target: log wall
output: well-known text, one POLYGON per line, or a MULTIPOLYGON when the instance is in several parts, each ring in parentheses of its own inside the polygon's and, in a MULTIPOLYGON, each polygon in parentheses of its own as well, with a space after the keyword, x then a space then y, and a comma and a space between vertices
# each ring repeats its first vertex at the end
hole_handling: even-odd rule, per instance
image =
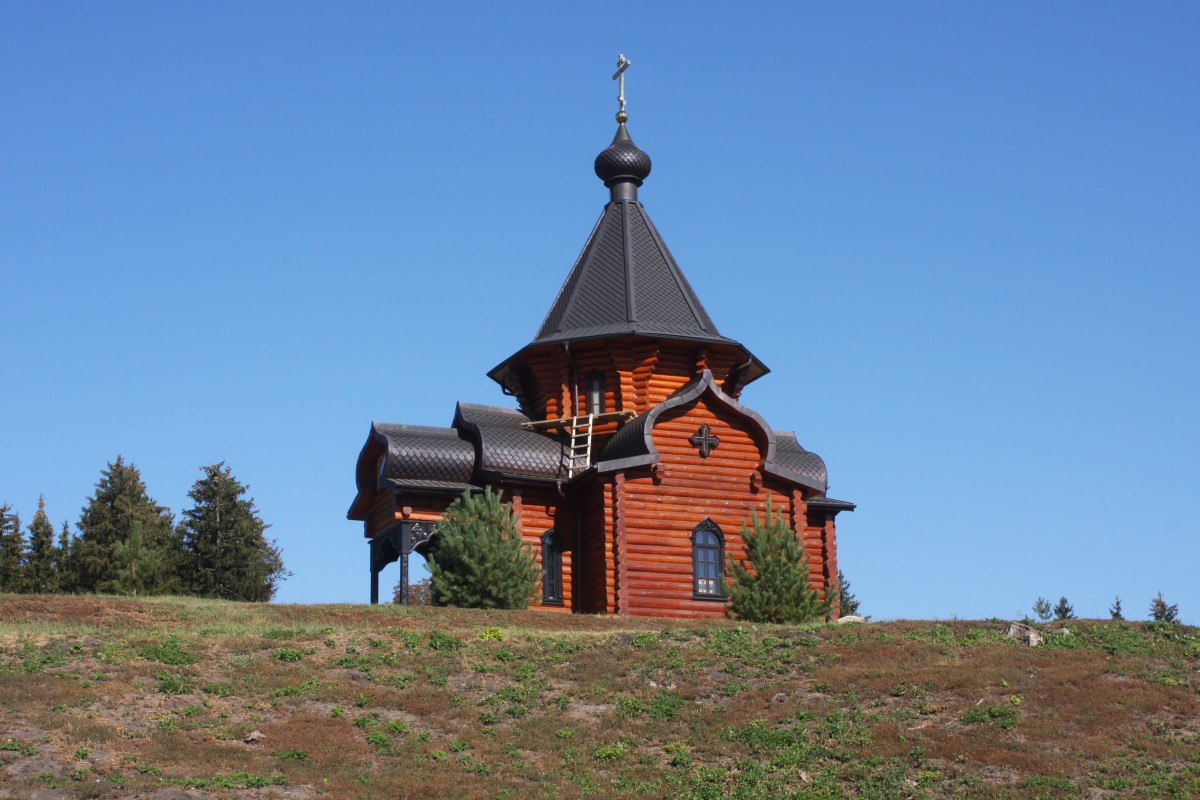
POLYGON ((692 535, 696 526, 709 517, 721 528, 727 556, 745 558, 739 531, 752 512, 763 507, 769 494, 777 508, 787 513, 791 504, 789 496, 770 487, 756 487, 751 478, 759 472, 764 444, 748 433, 748 423, 722 405, 702 397, 694 406, 665 413, 654 428, 654 442, 663 458, 656 473, 631 477, 626 481, 623 514, 626 583, 621 594, 628 601, 620 610, 628 614, 700 617, 724 617, 726 602, 693 597, 692 535), (706 422, 721 442, 706 460, 688 440, 706 422))
POLYGON ((645 412, 662 401, 705 369, 710 369, 718 381, 735 396, 740 392, 740 383, 736 378, 740 353, 734 348, 723 345, 703 345, 681 340, 651 340, 638 337, 575 343, 569 353, 560 346, 551 346, 531 352, 520 366, 528 368, 528 385, 521 385, 520 401, 528 414, 539 419, 556 419, 586 412, 584 383, 589 372, 602 372, 605 376, 606 409, 645 412), (578 397, 575 392, 577 378, 580 383, 578 397))
POLYGON ((562 500, 554 490, 538 488, 524 488, 513 500, 515 512, 519 509, 518 525, 524 542, 536 556, 540 571, 542 564, 542 536, 552 528, 562 544, 562 572, 563 604, 542 604, 540 586, 537 598, 530 607, 543 610, 565 612, 571 611, 575 600, 572 586, 573 556, 576 544, 575 525, 569 510, 560 508, 562 500))

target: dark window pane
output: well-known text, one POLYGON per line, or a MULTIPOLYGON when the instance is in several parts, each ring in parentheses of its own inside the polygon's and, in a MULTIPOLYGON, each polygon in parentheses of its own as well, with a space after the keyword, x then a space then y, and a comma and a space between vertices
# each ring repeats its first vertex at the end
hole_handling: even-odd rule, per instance
POLYGON ((562 552, 559 538, 553 530, 546 533, 542 538, 543 597, 543 601, 561 603, 563 598, 562 583, 562 552))
POLYGON ((723 595, 722 580, 724 572, 723 557, 723 544, 719 531, 711 521, 707 521, 697 528, 693 537, 693 554, 694 592, 699 595, 719 596, 723 595))

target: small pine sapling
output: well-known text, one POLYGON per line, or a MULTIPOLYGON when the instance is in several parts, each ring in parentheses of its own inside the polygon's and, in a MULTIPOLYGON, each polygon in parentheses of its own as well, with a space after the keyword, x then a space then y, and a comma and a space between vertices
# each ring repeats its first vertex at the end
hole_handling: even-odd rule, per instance
POLYGON ((1110 618, 1115 621, 1121 621, 1125 619, 1123 616, 1121 599, 1118 595, 1113 603, 1109 608, 1110 618))
POLYGON ((752 516, 751 525, 742 524, 741 533, 747 558, 746 564, 729 556, 729 569, 733 579, 730 612, 737 617, 753 622, 796 624, 826 618, 830 613, 832 591, 824 600, 811 585, 809 575, 809 559, 801 540, 782 514, 775 511, 768 496, 764 518, 760 519, 756 511, 752 516))
POLYGON ((1050 619, 1052 611, 1052 606, 1045 598, 1039 596, 1033 607, 1035 614, 1040 621, 1045 622, 1050 619))
POLYGON ((1055 620, 1059 621, 1063 621, 1075 618, 1073 607, 1065 596, 1062 596, 1054 607, 1053 612, 1055 620))
POLYGON ((1152 619, 1157 622, 1164 622, 1171 623, 1178 622, 1178 604, 1168 605, 1163 597, 1160 591, 1152 601, 1150 608, 1150 614, 1152 619))
POLYGON ((449 506, 439 524, 428 557, 433 595, 441 605, 491 609, 524 609, 528 606, 537 588, 540 576, 536 560, 530 548, 523 543, 510 504, 501 502, 501 495, 488 487, 483 494, 473 495, 467 490, 449 506))

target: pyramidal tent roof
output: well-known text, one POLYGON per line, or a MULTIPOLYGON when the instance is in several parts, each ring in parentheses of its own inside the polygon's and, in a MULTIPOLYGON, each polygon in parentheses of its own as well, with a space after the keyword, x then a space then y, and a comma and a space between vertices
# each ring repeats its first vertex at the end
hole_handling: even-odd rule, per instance
MULTIPOLYGON (((769 370, 736 340, 721 335, 637 197, 637 189, 650 171, 651 159, 632 142, 622 122, 612 144, 596 158, 595 171, 610 189, 611 197, 531 344, 523 350, 543 345, 634 335, 716 343, 738 347, 751 362, 749 378, 753 380, 769 370)), ((488 374, 497 380, 505 370, 511 357, 488 374)))

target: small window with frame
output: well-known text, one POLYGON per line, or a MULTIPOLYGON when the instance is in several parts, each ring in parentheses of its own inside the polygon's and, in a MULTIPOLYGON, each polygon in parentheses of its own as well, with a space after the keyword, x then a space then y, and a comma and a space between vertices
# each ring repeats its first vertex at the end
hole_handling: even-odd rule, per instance
POLYGON ((605 412, 605 381, 603 372, 591 372, 586 375, 586 403, 587 413, 597 415, 605 412))
POLYGON ((542 554, 542 582, 543 594, 542 603, 548 605, 563 605, 562 566, 562 552, 561 539, 553 529, 549 529, 541 538, 542 554))
POLYGON ((721 529, 710 519, 706 519, 695 528, 692 536, 693 554, 694 598, 699 599, 725 599, 724 541, 721 529))

